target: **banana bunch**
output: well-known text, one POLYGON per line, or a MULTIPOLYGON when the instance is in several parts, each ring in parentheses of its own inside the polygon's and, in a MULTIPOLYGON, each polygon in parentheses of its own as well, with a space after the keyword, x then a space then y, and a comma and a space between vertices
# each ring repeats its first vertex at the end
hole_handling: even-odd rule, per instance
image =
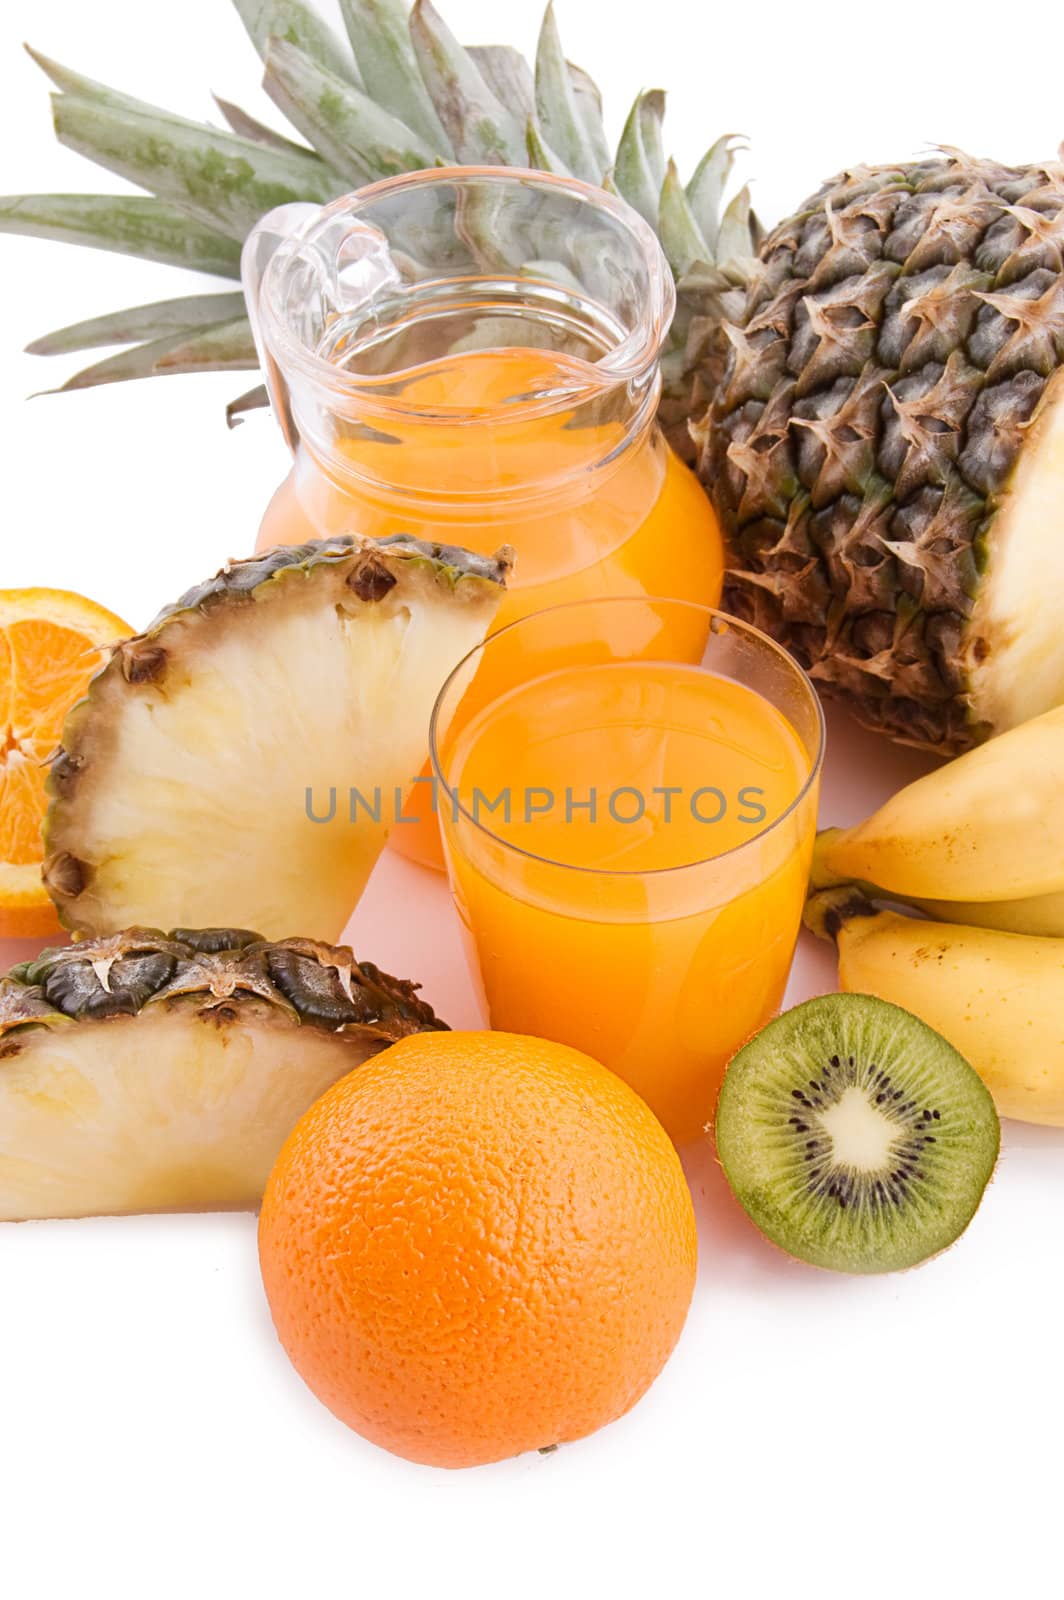
POLYGON ((856 882, 869 888, 873 896, 910 904, 941 920, 1011 932, 1064 938, 1064 709, 1062 705, 997 737, 902 789, 867 820, 851 828, 826 830, 818 836, 811 880, 815 889, 856 882))
POLYGON ((903 789, 870 818, 851 828, 826 830, 818 836, 805 919, 811 930, 837 944, 841 989, 869 993, 907 1008, 943 1034, 976 1067, 992 1092, 1001 1114, 1030 1122, 1064 1126, 1064 711, 1062 706, 990 741, 903 789))

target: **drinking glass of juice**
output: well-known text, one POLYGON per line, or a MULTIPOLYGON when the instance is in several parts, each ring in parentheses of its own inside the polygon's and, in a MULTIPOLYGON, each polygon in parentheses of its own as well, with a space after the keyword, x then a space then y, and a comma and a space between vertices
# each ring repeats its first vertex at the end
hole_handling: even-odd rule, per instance
MULTIPOLYGON (((711 505, 691 471, 667 445, 655 420, 660 388, 659 358, 669 337, 676 297, 671 273, 652 228, 620 198, 575 180, 515 169, 441 168, 386 180, 322 207, 291 204, 267 215, 249 237, 242 260, 248 303, 275 413, 293 454, 292 469, 265 512, 258 549, 354 530, 377 538, 400 532, 489 553, 506 543, 518 557, 497 625, 560 603, 611 594, 668 594, 712 606, 719 600, 723 567, 721 538, 711 505)), ((442 866, 435 821, 395 831, 404 852, 442 866)))
POLYGON ((487 1015, 495 1028, 543 1036, 580 1048, 613 1069, 643 1096, 679 1145, 695 1138, 709 1119, 729 1056, 781 1005, 798 932, 812 847, 824 736, 821 708, 808 677, 788 655, 759 631, 709 608, 676 600, 615 597, 566 605, 519 620, 489 638, 453 672, 436 702, 431 735, 433 774, 451 886, 487 1015))

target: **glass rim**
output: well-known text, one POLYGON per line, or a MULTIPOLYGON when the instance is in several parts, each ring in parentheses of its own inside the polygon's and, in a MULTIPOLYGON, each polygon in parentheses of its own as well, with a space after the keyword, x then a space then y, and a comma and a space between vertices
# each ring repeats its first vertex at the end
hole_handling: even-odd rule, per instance
MULTIPOLYGON (((681 874, 733 859, 765 840, 800 808, 820 777, 826 748, 826 722, 823 706, 810 675, 791 654, 762 630, 715 607, 666 596, 615 595, 577 599, 542 609, 520 617, 490 635, 465 654, 448 675, 434 702, 429 725, 429 753, 432 776, 448 799, 451 810, 502 849, 536 863, 560 871, 591 875, 615 881, 646 879, 662 880, 670 874, 681 874), (739 632, 776 657, 795 676, 813 706, 816 731, 816 745, 807 774, 796 796, 779 815, 744 841, 714 855, 674 865, 654 868, 606 868, 561 861, 513 843, 486 826, 461 803, 444 775, 438 747, 439 720, 446 695, 467 665, 497 640, 528 623, 582 607, 634 604, 680 607, 708 618, 711 633, 716 635, 729 629, 739 632)), ((488 704, 496 704, 499 695, 488 704)))
MULTIPOLYGON (((283 351, 283 362, 297 367, 309 380, 364 402, 365 408, 381 415, 403 415, 450 424, 458 420, 491 422, 501 415, 518 420, 564 411, 590 397, 645 378, 658 362, 675 307, 675 284, 656 233, 636 209, 623 199, 582 180, 529 168, 482 165, 453 165, 421 169, 376 181, 313 208, 314 216, 283 240, 267 262, 259 297, 260 313, 269 324, 267 342, 283 351), (647 265, 648 293, 631 330, 597 359, 583 363, 602 380, 586 389, 562 389, 543 399, 519 400, 484 408, 436 406, 429 408, 405 406, 380 392, 409 368, 383 374, 357 374, 318 354, 293 333, 277 301, 284 274, 322 222, 338 214, 357 215, 383 197, 409 189, 459 185, 479 180, 515 187, 532 186, 560 191, 610 214, 635 240, 647 265)), ((474 284, 492 277, 488 272, 456 277, 474 284)), ((541 280, 529 278, 530 288, 541 280)))

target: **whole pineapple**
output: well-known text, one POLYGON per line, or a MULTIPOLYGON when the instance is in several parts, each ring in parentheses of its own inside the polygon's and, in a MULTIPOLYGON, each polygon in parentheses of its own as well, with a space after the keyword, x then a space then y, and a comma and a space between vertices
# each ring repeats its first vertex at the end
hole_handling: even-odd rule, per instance
POLYGON ((701 470, 733 544, 728 605, 787 643, 825 689, 845 696, 862 721, 905 742, 952 754, 1064 700, 1064 404, 1064 164, 1012 169, 950 150, 913 166, 854 169, 828 184, 766 239, 743 317, 727 331, 732 353, 720 392, 701 428, 701 470))

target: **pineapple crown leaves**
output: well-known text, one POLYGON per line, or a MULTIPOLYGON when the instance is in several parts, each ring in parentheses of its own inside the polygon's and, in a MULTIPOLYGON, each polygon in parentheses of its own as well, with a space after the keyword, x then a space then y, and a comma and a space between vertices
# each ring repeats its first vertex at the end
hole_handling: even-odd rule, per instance
MULTIPOLYGON (((23 195, 0 198, 0 231, 84 244, 230 278, 239 276, 240 243, 264 212, 291 201, 327 202, 353 187, 417 168, 446 164, 530 165, 617 191, 657 229, 682 293, 671 348, 682 368, 695 312, 714 322, 728 305, 727 293, 745 284, 760 236, 745 188, 721 209, 738 142, 731 134, 715 141, 685 187, 663 151, 664 93, 653 89, 637 96, 613 157, 607 140, 599 91, 589 76, 565 57, 552 4, 546 10, 532 67, 510 46, 462 47, 427 0, 339 0, 346 40, 333 31, 306 0, 232 0, 263 63, 265 89, 299 138, 277 132, 229 101, 215 98, 225 129, 187 119, 110 88, 30 49, 31 57, 52 81, 54 126, 60 142, 145 191, 145 195, 23 195)), ((209 293, 140 306, 77 323, 32 341, 32 354, 64 354, 112 345, 125 347, 67 380, 65 389, 188 371, 253 369, 258 359, 241 295, 209 293)), ((254 389, 230 407, 231 421, 266 398, 254 389)))

